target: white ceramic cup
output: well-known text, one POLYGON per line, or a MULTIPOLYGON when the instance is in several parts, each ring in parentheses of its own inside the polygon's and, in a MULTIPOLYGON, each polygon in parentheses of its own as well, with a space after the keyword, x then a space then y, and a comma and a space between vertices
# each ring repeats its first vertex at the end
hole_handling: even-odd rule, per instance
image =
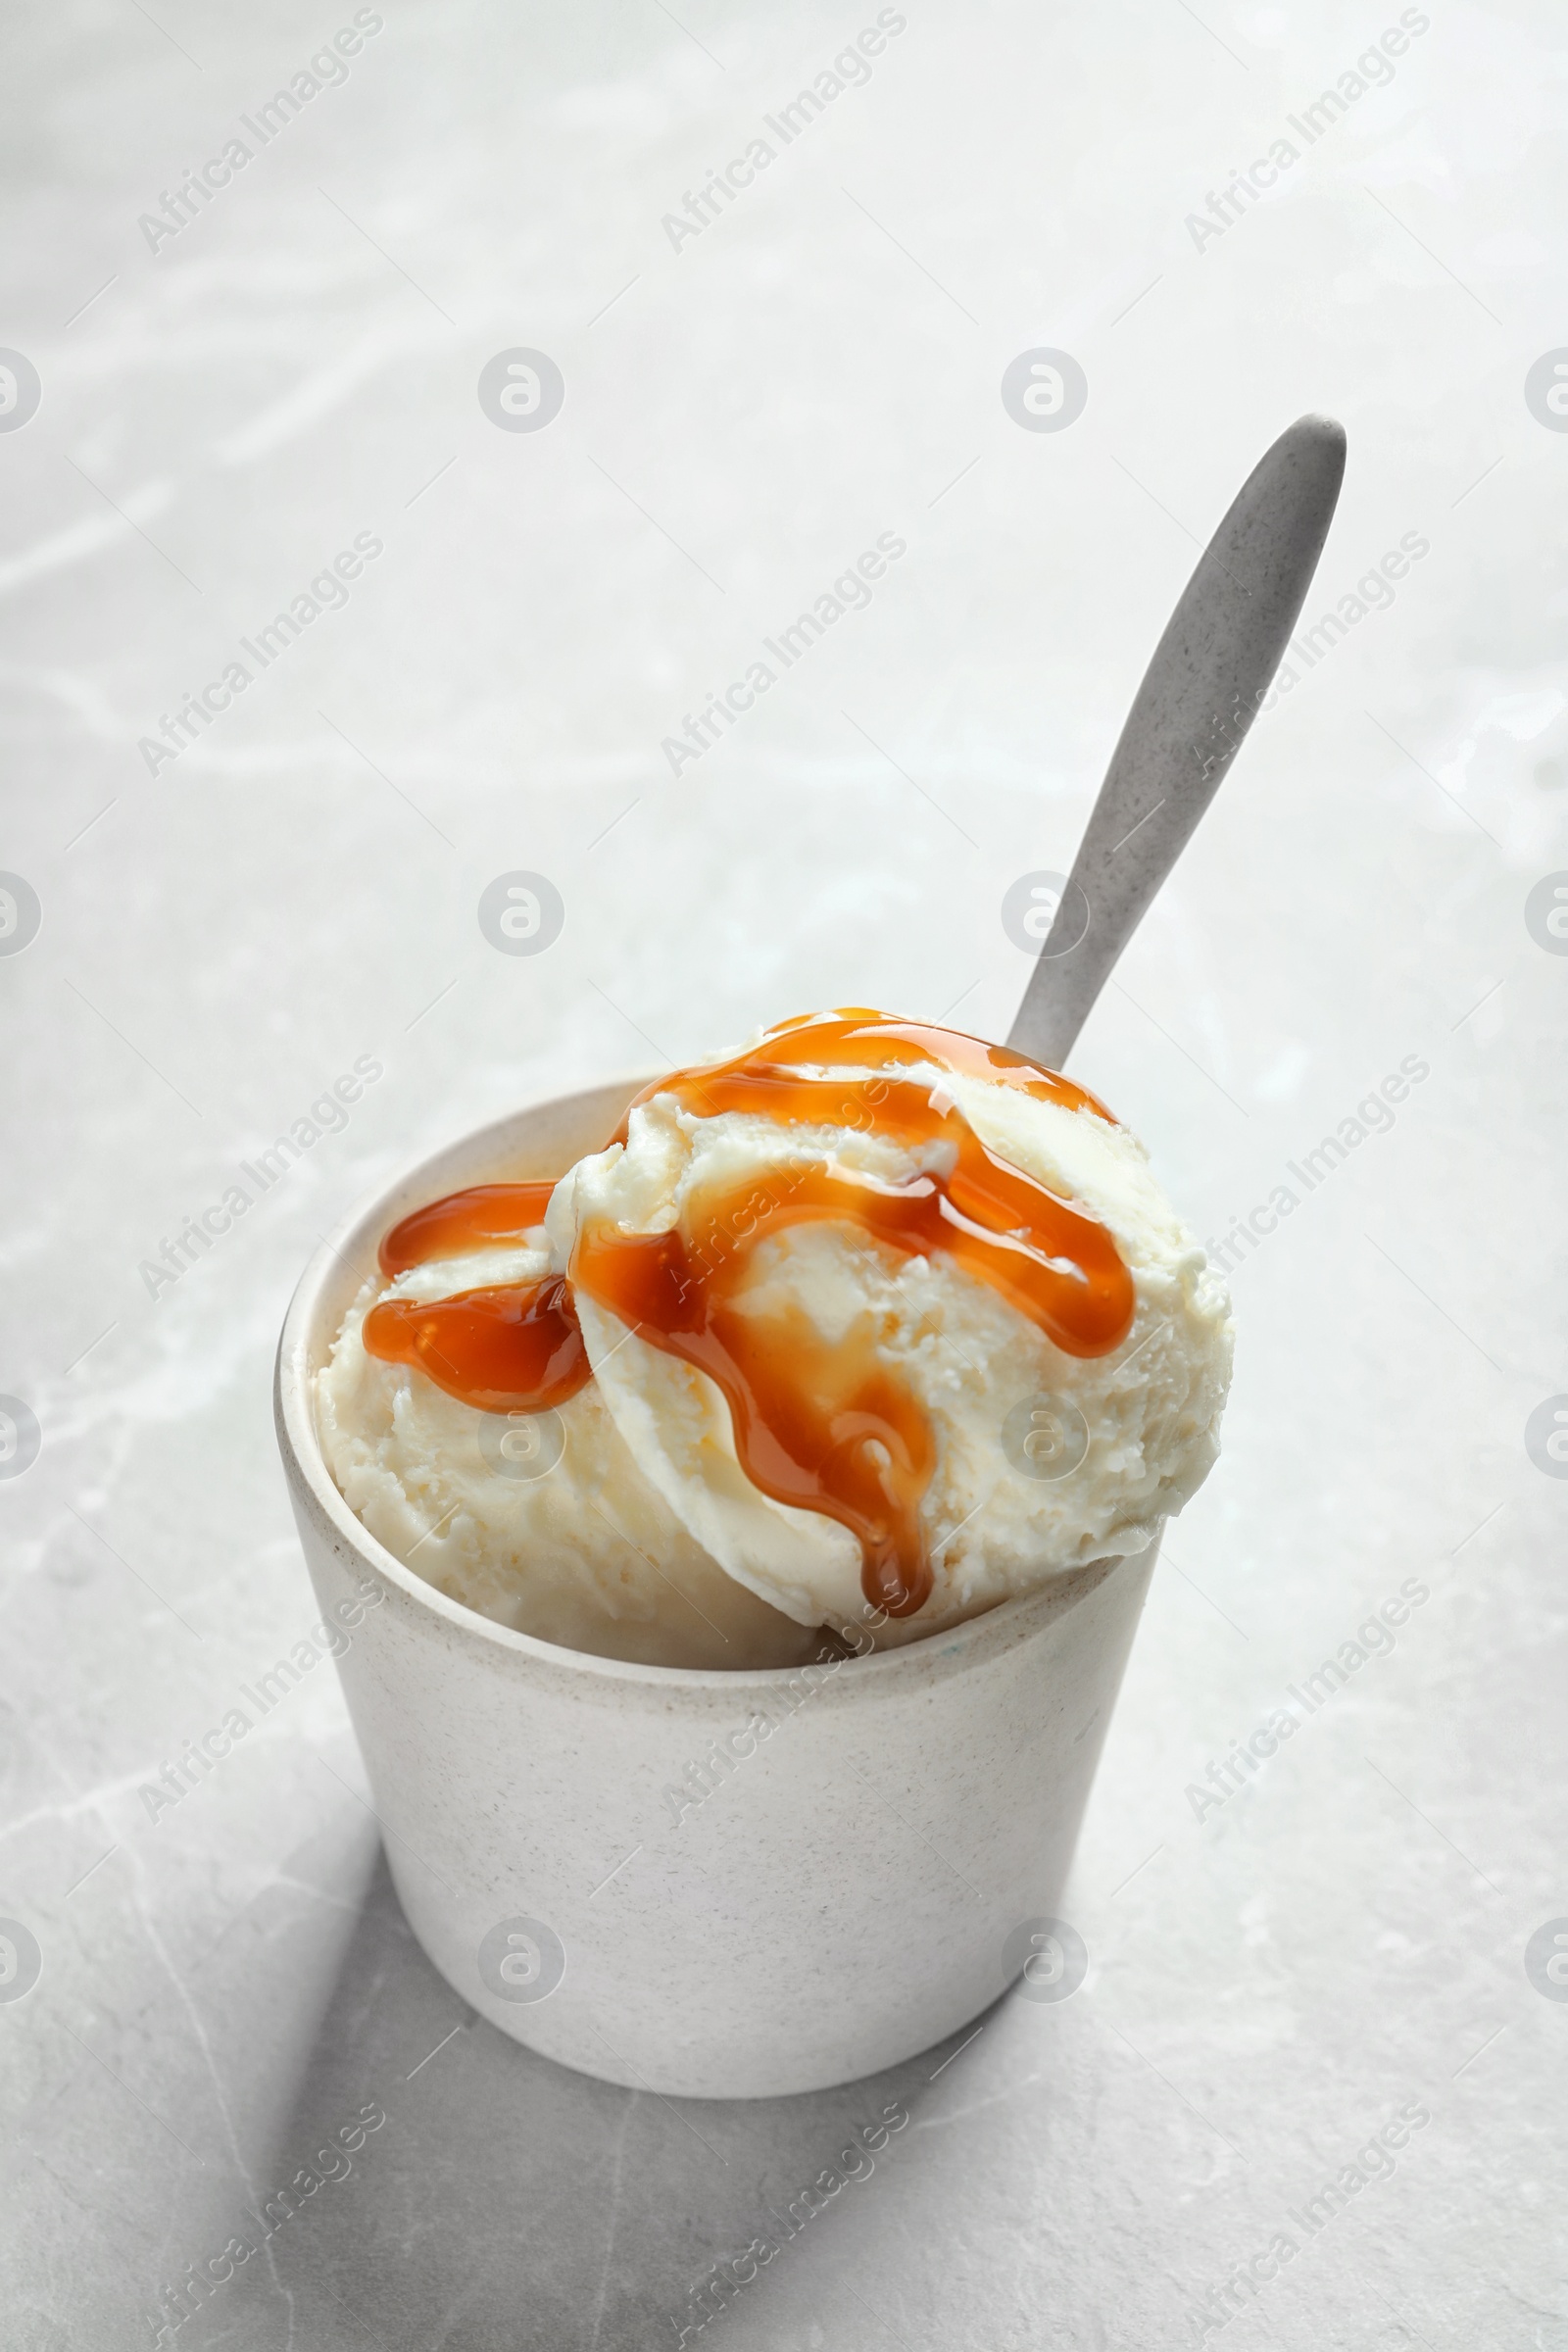
POLYGON ((1083 1979, 1084 1946, 1057 1914, 1086 1798, 1152 1571, 1154 1553, 1091 1565, 924 1642, 831 1665, 785 1671, 683 1671, 572 1652, 502 1627, 448 1598, 377 1544, 337 1492, 317 1441, 313 1382, 387 1229, 416 1206, 468 1184, 558 1174, 612 1133, 639 1081, 605 1086, 512 1114, 421 1163, 327 1238, 305 1271, 282 1331, 275 1385, 277 1433, 307 1561, 320 1607, 354 1629, 338 1664, 402 1904, 425 1952, 465 2000, 519 2042, 598 2077, 673 2095, 747 2098, 818 2089, 891 2066, 941 2039, 986 2008, 1020 1973, 1029 1997, 1066 1998, 1083 1979))

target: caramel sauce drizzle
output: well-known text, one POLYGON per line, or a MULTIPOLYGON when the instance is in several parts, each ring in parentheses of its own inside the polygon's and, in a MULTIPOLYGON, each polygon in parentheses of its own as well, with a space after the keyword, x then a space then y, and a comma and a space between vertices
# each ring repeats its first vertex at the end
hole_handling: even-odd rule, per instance
MULTIPOLYGON (((746 1283, 757 1242, 795 1224, 825 1221, 906 1257, 941 1251, 1006 1298, 1066 1353, 1087 1358, 1110 1352, 1130 1330, 1135 1303, 1132 1280, 1105 1227, 985 1147, 931 1069, 982 1078, 1110 1121, 1110 1112, 1089 1092, 1006 1050, 950 1031, 853 1008, 784 1023, 742 1054, 662 1077, 639 1094, 612 1140, 625 1144, 631 1107, 665 1094, 699 1116, 754 1111, 784 1127, 848 1126, 922 1150, 931 1169, 896 1183, 848 1166, 805 1136, 798 1158, 736 1186, 695 1192, 673 1231, 635 1235, 607 1222, 581 1229, 568 1271, 532 1285, 497 1286, 431 1302, 384 1299, 365 1318, 365 1347, 382 1359, 414 1364, 449 1394, 484 1410, 544 1410, 576 1393, 592 1375, 571 1297, 580 1290, 657 1348, 710 1375, 727 1399, 738 1457, 755 1487, 777 1501, 831 1516, 859 1540, 865 1599, 896 1616, 915 1613, 932 1590, 920 1507, 936 1464, 929 1419, 903 1379, 883 1361, 869 1310, 844 1342, 827 1343, 802 1315, 766 1316, 747 1309, 746 1283)), ((419 1209, 384 1237, 378 1258, 387 1276, 466 1249, 516 1242, 541 1223, 554 1182, 474 1187, 419 1209)))

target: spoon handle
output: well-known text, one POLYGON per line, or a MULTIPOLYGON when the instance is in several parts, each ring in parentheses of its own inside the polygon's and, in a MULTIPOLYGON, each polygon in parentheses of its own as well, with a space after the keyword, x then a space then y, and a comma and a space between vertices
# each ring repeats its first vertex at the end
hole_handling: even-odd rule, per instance
POLYGON ((1280 436, 1255 466, 1205 549, 1163 634, 1128 716, 1006 1044, 1051 1068, 1060 1069, 1116 960, 1212 798, 1256 713, 1293 631, 1333 515, 1345 466, 1346 431, 1334 418, 1306 415, 1280 436))

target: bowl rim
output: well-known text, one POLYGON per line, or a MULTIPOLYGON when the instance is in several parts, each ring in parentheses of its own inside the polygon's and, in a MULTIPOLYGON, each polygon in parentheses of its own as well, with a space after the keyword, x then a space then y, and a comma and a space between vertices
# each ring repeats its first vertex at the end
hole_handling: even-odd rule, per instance
MULTIPOLYGON (((471 1642, 530 1659, 561 1674, 574 1671, 592 1682, 633 1684, 656 1693, 774 1690, 816 1661, 786 1668, 684 1668, 625 1660, 556 1644, 499 1623, 445 1593, 392 1554, 358 1517, 336 1485, 321 1451, 314 1404, 315 1366, 337 1334, 320 1325, 325 1303, 348 1266, 417 1198, 425 1171, 491 1148, 499 1156, 518 1124, 540 1113, 622 1089, 626 1100, 652 1082, 647 1072, 531 1099, 408 1161, 359 1200, 317 1244, 296 1284, 281 1327, 274 1368, 274 1422, 285 1472, 343 1548, 360 1558, 380 1581, 471 1642)), ((957 1625, 902 1646, 834 1662, 833 1681, 843 1666, 855 1667, 854 1684, 869 1692, 927 1675, 940 1658, 949 1672, 1009 1647, 1033 1629, 1033 1619, 1053 1619, 1140 1553, 1098 1559, 1056 1576, 1032 1592, 1010 1597, 957 1625)), ((1146 1548, 1158 1549, 1162 1521, 1146 1548)))

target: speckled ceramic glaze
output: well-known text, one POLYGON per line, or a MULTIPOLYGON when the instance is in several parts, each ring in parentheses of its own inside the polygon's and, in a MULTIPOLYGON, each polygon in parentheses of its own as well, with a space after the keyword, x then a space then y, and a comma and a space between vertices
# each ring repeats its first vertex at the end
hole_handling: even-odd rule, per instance
POLYGON ((375 1543, 336 1491, 317 1444, 311 1383, 389 1224, 422 1201, 465 1184, 559 1172, 611 1132, 634 1087, 620 1082, 515 1113, 426 1161, 327 1239, 307 1269, 285 1322, 277 1365, 276 1425, 306 1556, 321 1608, 360 1617, 338 1666, 387 1838, 387 1859, 409 1920, 432 1961, 466 2001, 518 2041, 588 2073, 667 2094, 733 2098, 808 2091, 884 2068, 940 2039, 995 2000, 1030 1956, 1030 1932, 1056 1920, 1083 1808, 1154 1561, 1101 1562, 928 1642, 877 1656, 785 1672, 684 1672, 569 1652, 493 1624, 438 1592, 375 1543))

